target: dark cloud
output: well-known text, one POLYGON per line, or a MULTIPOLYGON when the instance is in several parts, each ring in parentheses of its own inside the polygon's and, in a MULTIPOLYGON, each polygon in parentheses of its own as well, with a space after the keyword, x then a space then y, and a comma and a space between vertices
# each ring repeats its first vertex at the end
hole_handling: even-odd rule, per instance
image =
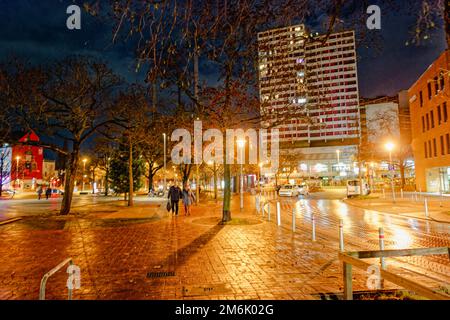
MULTIPOLYGON (((0 0, 0 60, 7 58, 11 54, 22 56, 36 63, 45 63, 74 54, 85 54, 95 56, 107 62, 110 67, 129 81, 143 81, 145 68, 136 74, 133 42, 111 44, 111 26, 82 12, 82 30, 67 30, 66 25, 66 8, 74 1, 64 0, 18 0, 0 0)), ((380 43, 369 44, 369 48, 359 48, 358 74, 361 96, 370 97, 385 94, 392 95, 402 89, 408 88, 427 67, 445 48, 443 32, 434 32, 432 39, 419 46, 404 45, 412 37, 410 32, 415 18, 406 9, 388 13, 380 3, 382 10, 382 31, 377 31, 381 37, 381 51, 375 49, 380 43)), ((215 85, 220 80, 216 67, 203 61, 200 67, 202 80, 215 85)), ((310 21, 311 29, 319 29, 325 16, 320 16, 314 21, 310 21)))

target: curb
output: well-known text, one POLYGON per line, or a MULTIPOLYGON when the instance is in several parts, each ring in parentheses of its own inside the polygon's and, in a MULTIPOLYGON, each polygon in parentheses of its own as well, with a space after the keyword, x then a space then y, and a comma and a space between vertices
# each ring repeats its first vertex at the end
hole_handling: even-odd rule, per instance
POLYGON ((16 221, 22 220, 22 218, 18 217, 19 218, 14 218, 1 221, 0 222, 0 226, 15 222, 16 221))
POLYGON ((421 217, 406 215, 401 215, 394 213, 376 210, 376 209, 369 208, 359 205, 355 204, 350 202, 345 199, 340 200, 350 206, 351 206, 367 210, 370 210, 386 214, 393 215, 399 217, 411 218, 416 219, 441 223, 450 224, 450 222, 448 221, 444 221, 435 219, 431 217, 429 218, 421 217))

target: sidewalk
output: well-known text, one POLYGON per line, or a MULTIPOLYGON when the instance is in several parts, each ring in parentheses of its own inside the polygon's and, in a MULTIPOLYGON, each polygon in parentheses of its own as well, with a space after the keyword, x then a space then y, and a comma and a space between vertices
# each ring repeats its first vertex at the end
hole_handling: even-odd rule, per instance
MULTIPOLYGON (((338 242, 327 231, 317 230, 317 241, 311 241, 310 225, 298 221, 297 230, 293 234, 287 221, 279 228, 274 222, 274 209, 271 223, 266 218, 256 214, 254 197, 246 195, 244 199, 244 211, 239 210, 239 196, 234 194, 232 204, 232 223, 225 225, 220 224, 222 213, 222 202, 207 201, 193 207, 191 216, 185 216, 180 202, 180 216, 174 217, 162 206, 137 203, 132 209, 110 204, 93 207, 81 214, 64 217, 27 217, 20 221, 0 227, 0 256, 3 262, 0 266, 0 299, 38 299, 40 277, 70 256, 81 271, 81 288, 74 291, 74 299, 319 299, 319 295, 343 292, 342 265, 337 258, 338 242)), ((65 299, 67 275, 64 268, 47 282, 47 299, 65 299)), ((353 287, 355 291, 367 291, 367 272, 354 268, 353 287)), ((346 235, 346 250, 359 250, 360 238, 346 235)), ((388 282, 386 289, 397 288, 388 282)))
POLYGON ((347 198, 343 200, 347 204, 368 210, 370 210, 402 216, 428 220, 446 223, 450 223, 450 199, 447 197, 430 196, 425 194, 419 195, 414 195, 414 193, 405 193, 403 198, 399 195, 396 196, 395 204, 392 197, 384 198, 382 194, 372 194, 365 199, 351 198, 347 198), (427 199, 428 207, 428 217, 426 216, 425 209, 425 198, 427 199))
MULTIPOLYGON (((255 214, 253 197, 245 197, 245 211, 239 212, 239 197, 235 196, 232 205, 233 224, 227 225, 217 224, 221 219, 221 202, 209 201, 193 207, 191 216, 185 217, 182 206, 178 217, 174 217, 166 211, 155 208, 152 213, 139 205, 132 209, 121 209, 116 212, 105 212, 115 208, 105 206, 101 208, 104 212, 81 216, 46 218, 32 217, 1 227, 0 238, 0 256, 4 262, 0 266, 0 299, 37 299, 41 276, 65 259, 70 256, 81 269, 82 287, 74 292, 74 299, 318 299, 318 293, 342 292, 342 269, 337 257, 336 242, 321 237, 315 242, 311 241, 309 233, 300 232, 302 227, 298 226, 299 232, 293 234, 287 230, 278 228, 273 222, 268 222, 255 214), (156 214, 159 219, 150 219, 156 214)), ((64 268, 48 281, 47 299, 65 299, 67 292, 65 285, 67 276, 64 268)), ((354 290, 366 290, 366 273, 355 270, 354 290)))

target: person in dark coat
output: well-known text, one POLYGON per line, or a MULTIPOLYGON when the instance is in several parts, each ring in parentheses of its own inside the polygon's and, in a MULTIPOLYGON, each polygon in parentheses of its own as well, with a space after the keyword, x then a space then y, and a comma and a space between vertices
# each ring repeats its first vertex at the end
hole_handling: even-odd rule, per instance
POLYGON ((177 184, 175 184, 171 186, 168 193, 168 199, 170 199, 171 203, 171 210, 173 215, 175 213, 176 216, 178 216, 179 206, 179 201, 182 196, 182 192, 180 188, 179 188, 177 184))
POLYGON ((47 187, 46 190, 45 194, 46 196, 46 200, 48 200, 51 195, 52 191, 50 187, 47 187))
POLYGON ((189 184, 185 184, 185 185, 182 192, 183 202, 185 210, 185 215, 191 215, 191 206, 195 201, 195 196, 193 192, 191 190, 189 184))
POLYGON ((43 192, 42 186, 39 186, 37 190, 38 198, 38 200, 40 200, 43 192))

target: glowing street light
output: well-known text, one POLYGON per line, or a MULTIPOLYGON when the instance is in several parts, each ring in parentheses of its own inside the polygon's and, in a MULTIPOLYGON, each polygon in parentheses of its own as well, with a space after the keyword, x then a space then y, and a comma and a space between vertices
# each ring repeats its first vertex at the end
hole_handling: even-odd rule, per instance
POLYGON ((395 147, 394 143, 390 142, 388 142, 385 144, 385 148, 389 153, 389 166, 391 181, 391 186, 392 192, 393 202, 394 204, 396 200, 395 197, 394 183, 393 178, 393 172, 394 168, 392 160, 392 152, 395 147))
POLYGON ((85 170, 87 159, 85 158, 82 160, 83 164, 83 172, 82 187, 82 191, 84 191, 85 181, 86 176, 85 174, 85 170))
POLYGON ((340 172, 340 150, 338 149, 336 150, 337 158, 337 171, 340 172))
POLYGON ((245 140, 241 139, 239 139, 238 141, 237 139, 237 144, 240 151, 240 158, 241 162, 240 167, 240 208, 242 211, 243 207, 243 162, 244 158, 243 153, 244 155, 245 140))
POLYGON ((16 159, 16 186, 17 188, 17 184, 19 183, 19 166, 20 156, 17 156, 16 159))

